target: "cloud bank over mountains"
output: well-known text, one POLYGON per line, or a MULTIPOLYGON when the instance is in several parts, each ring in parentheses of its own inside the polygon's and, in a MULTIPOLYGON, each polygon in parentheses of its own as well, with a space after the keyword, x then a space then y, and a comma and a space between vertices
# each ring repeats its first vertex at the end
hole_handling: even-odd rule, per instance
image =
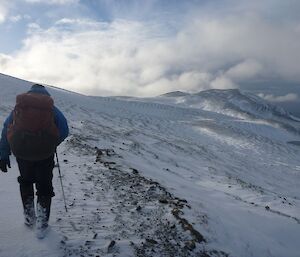
POLYGON ((275 96, 271 94, 266 94, 260 93, 259 96, 264 99, 273 102, 279 102, 277 103, 286 102, 291 102, 299 100, 299 96, 298 95, 294 93, 290 93, 282 96, 275 96))
MULTIPOLYGON (((223 1, 228 3, 218 8, 211 3, 207 4, 201 4, 196 4, 183 15, 178 12, 178 22, 174 13, 161 14, 155 19, 130 19, 118 18, 118 8, 112 6, 114 17, 104 21, 89 17, 63 17, 46 26, 32 20, 27 26, 27 33, 21 48, 9 54, 0 54, 0 71, 12 75, 33 81, 57 85, 86 94, 152 96, 175 90, 183 90, 193 92, 213 88, 238 88, 243 81, 256 81, 262 79, 280 79, 300 82, 300 21, 291 14, 286 20, 277 11, 287 12, 291 10, 279 1, 264 1, 264 5, 258 1, 243 1, 229 8, 234 1, 223 1), (270 15, 268 9, 273 6, 274 14, 270 15)), ((80 4, 77 0, 52 0, 52 4, 80 4)), ((148 9, 154 8, 158 1, 148 1, 148 9)), ((30 2, 46 2, 41 0, 26 0, 30 2)), ((0 23, 3 15, 0 4, 0 23)), ((298 8, 300 4, 293 2, 298 8)), ((282 99, 290 100, 290 96, 282 99)), ((202 1, 192 1, 198 3, 202 1)))

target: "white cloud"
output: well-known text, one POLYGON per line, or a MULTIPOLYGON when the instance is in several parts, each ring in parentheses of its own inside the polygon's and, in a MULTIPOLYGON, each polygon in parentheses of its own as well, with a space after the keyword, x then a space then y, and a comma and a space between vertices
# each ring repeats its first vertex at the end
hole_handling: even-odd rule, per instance
POLYGON ((29 35, 33 35, 34 33, 38 33, 42 32, 42 29, 39 24, 32 22, 33 23, 29 23, 27 26, 27 30, 28 28, 27 32, 29 35))
POLYGON ((189 71, 191 72, 186 72, 179 75, 174 75, 168 78, 162 74, 158 76, 149 80, 151 82, 145 84, 143 87, 136 87, 136 95, 142 95, 149 96, 158 95, 169 92, 175 90, 179 90, 193 92, 198 92, 200 88, 202 90, 211 88, 211 75, 207 73, 201 73, 194 71, 189 71))
POLYGON ((222 76, 218 77, 212 81, 210 85, 211 85, 211 88, 218 89, 228 89, 237 88, 238 86, 230 79, 225 76, 222 76))
POLYGON ((65 28, 73 30, 85 30, 85 29, 89 31, 93 30, 95 31, 105 29, 109 27, 108 23, 102 22, 98 22, 93 20, 87 19, 77 19, 63 18, 63 19, 56 21, 55 24, 57 28, 61 29, 65 28))
POLYGON ((106 22, 97 22, 87 19, 62 19, 56 22, 54 26, 48 29, 43 29, 37 24, 30 24, 28 36, 24 41, 24 47, 11 56, 0 57, 0 71, 34 81, 52 84, 89 94, 130 95, 155 95, 175 90, 199 91, 210 88, 236 88, 240 82, 258 77, 273 75, 279 77, 300 81, 300 67, 298 63, 300 59, 300 37, 299 24, 272 24, 265 20, 257 17, 239 15, 217 18, 201 17, 198 12, 179 27, 177 33, 166 33, 164 25, 157 23, 116 20, 110 23, 106 22))
POLYGON ((27 14, 23 15, 18 14, 18 15, 13 16, 9 16, 8 20, 12 22, 12 23, 16 23, 21 21, 23 22, 27 22, 31 20, 31 16, 27 14))
POLYGON ((0 53, 0 67, 4 70, 5 70, 8 64, 12 61, 12 57, 7 55, 3 54, 0 53))
POLYGON ((25 0, 26 2, 31 3, 38 3, 51 4, 49 5, 53 4, 57 4, 59 5, 70 4, 77 3, 80 1, 78 0, 25 0))
POLYGON ((264 94, 260 93, 259 96, 264 99, 273 102, 290 102, 299 100, 299 96, 298 95, 294 93, 290 93, 282 96, 275 96, 271 94, 264 94))
POLYGON ((15 23, 20 21, 22 18, 22 16, 20 15, 15 15, 17 16, 13 16, 9 17, 9 19, 10 21, 15 23))
POLYGON ((1 0, 0 3, 0 24, 4 22, 6 20, 8 12, 9 6, 8 7, 9 3, 7 0, 1 0))
POLYGON ((250 59, 248 59, 244 61, 240 63, 239 63, 235 66, 231 67, 226 73, 227 76, 233 79, 238 81, 241 80, 249 79, 257 77, 257 76, 262 74, 263 70, 263 65, 256 61, 257 60, 250 59))

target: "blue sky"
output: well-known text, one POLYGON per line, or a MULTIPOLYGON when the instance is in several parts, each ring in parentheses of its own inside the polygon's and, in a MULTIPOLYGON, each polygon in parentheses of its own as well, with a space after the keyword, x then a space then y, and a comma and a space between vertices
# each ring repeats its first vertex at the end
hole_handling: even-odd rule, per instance
POLYGON ((300 2, 296 0, 239 0, 113 0, 0 0, 0 72, 29 80, 58 86, 71 90, 94 95, 119 95, 152 96, 175 90, 194 92, 214 88, 224 89, 231 88, 238 88, 252 91, 273 102, 298 109, 300 93, 300 2))

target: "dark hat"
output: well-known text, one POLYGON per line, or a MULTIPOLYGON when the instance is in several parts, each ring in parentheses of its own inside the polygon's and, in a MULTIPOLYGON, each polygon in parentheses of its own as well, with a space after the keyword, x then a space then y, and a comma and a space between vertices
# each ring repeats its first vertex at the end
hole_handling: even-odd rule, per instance
POLYGON ((49 92, 46 89, 43 85, 38 84, 34 84, 28 92, 29 93, 35 93, 42 94, 50 96, 49 92))

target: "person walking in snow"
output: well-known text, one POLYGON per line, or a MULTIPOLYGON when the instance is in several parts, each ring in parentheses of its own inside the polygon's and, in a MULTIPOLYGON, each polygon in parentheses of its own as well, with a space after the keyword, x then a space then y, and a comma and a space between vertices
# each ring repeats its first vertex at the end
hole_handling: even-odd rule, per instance
POLYGON ((32 228, 36 223, 36 228, 41 231, 46 230, 48 226, 48 222, 50 214, 51 200, 54 195, 53 187, 52 183, 54 163, 54 156, 57 147, 68 135, 69 131, 67 121, 63 114, 58 108, 54 106, 53 100, 44 86, 35 83, 28 92, 17 96, 15 108, 5 120, 1 136, 0 145, 0 168, 3 172, 7 172, 7 168, 10 168, 10 158, 11 152, 15 155, 20 173, 18 180, 20 187, 20 192, 24 210, 25 224, 32 228), (34 183, 36 189, 37 201, 36 212, 34 202, 34 183))

